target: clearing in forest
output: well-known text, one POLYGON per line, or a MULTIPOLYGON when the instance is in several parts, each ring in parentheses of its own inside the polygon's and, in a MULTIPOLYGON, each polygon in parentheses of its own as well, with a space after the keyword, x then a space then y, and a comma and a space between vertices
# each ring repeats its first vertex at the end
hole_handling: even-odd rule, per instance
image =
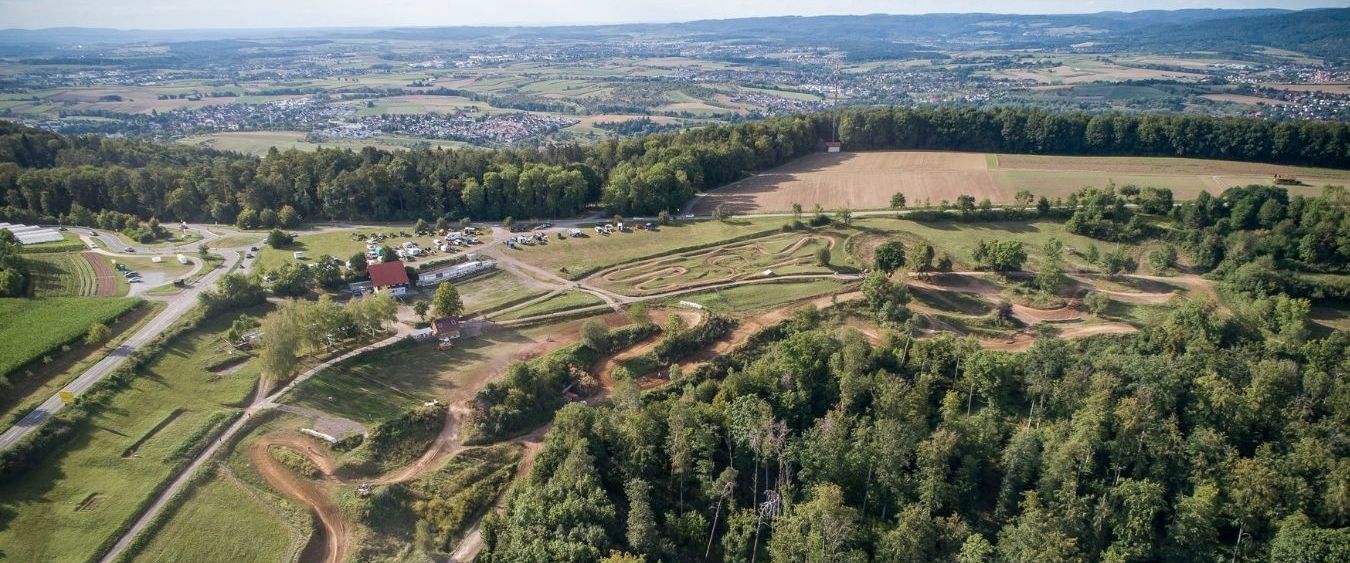
POLYGON ((1233 186, 1271 183, 1275 174, 1296 177, 1303 185, 1285 186, 1293 192, 1317 193, 1324 184, 1350 185, 1350 170, 1312 168, 1255 163, 1184 158, 1015 155, 933 151, 879 151, 812 154, 779 167, 720 188, 696 200, 694 213, 708 214, 720 204, 741 213, 790 211, 793 203, 800 203, 808 213, 816 204, 827 210, 846 208, 856 210, 888 208, 892 194, 904 193, 910 208, 956 201, 958 195, 970 195, 979 200, 988 198, 995 203, 1012 203, 1016 192, 1025 190, 1054 199, 1086 186, 1104 187, 1110 183, 1172 189, 1177 200, 1192 199, 1203 190, 1215 195, 1233 186))

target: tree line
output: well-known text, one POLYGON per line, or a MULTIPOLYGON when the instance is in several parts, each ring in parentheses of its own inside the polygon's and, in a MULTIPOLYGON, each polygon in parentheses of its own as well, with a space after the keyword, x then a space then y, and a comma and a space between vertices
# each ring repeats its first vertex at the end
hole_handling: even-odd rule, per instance
MULTIPOLYGON (((0 220, 38 222, 89 218, 76 211, 113 211, 138 218, 226 223, 289 206, 299 219, 388 220, 570 216, 593 204, 627 215, 679 210, 694 193, 729 183, 817 150, 831 135, 833 114, 815 113, 605 141, 587 145, 563 144, 537 149, 424 149, 392 152, 374 148, 271 151, 263 158, 187 146, 93 136, 65 136, 0 121, 0 220)), ((1350 123, 1284 122, 1179 115, 1055 113, 1015 108, 980 109, 942 108, 874 108, 845 111, 840 119, 839 136, 849 150, 929 149, 1096 155, 1153 155, 1227 159, 1338 167, 1350 161, 1350 123)))
POLYGON ((1134 335, 1071 341, 1042 337, 1025 353, 982 350, 974 341, 946 335, 922 339, 892 332, 875 345, 809 307, 752 339, 750 346, 663 391, 640 393, 634 380, 621 379, 608 406, 569 405, 560 411, 527 477, 514 490, 504 513, 489 515, 482 526, 486 561, 916 561, 1003 562, 1154 561, 1335 561, 1350 557, 1350 461, 1338 438, 1346 422, 1346 333, 1304 343, 1270 339, 1216 313, 1212 303, 1193 301, 1176 307, 1134 335))

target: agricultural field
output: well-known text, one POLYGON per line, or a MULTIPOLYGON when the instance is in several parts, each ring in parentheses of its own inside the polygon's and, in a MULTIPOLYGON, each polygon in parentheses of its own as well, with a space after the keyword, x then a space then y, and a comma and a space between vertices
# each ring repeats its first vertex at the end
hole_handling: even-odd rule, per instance
POLYGON ((292 150, 312 151, 321 148, 341 148, 357 150, 365 146, 373 146, 387 150, 394 150, 425 146, 451 148, 465 146, 465 143, 446 140, 428 140, 394 136, 387 136, 356 140, 339 140, 316 142, 306 141, 306 133, 298 131, 252 131, 248 132, 225 132, 191 136, 179 140, 181 143, 260 156, 265 155, 273 148, 281 151, 292 150))
POLYGON ((87 344, 80 338, 68 345, 70 350, 54 356, 51 362, 25 368, 21 375, 16 372, 9 377, 5 393, 0 394, 0 429, 7 428, 29 410, 55 394, 67 384, 119 346, 129 336, 165 306, 162 302, 142 301, 137 305, 108 324, 113 335, 111 339, 103 343, 87 344))
POLYGON ((1020 189, 1055 199, 1087 186, 1105 187, 1109 183, 1170 188, 1178 200, 1192 199, 1203 190, 1215 195, 1230 187, 1252 184, 1269 184, 1274 174, 1291 175, 1301 180, 1305 186, 1290 186, 1293 193, 1317 194, 1325 184, 1350 185, 1350 171, 1213 160, 1153 157, 1079 157, 1016 155, 927 151, 881 151, 814 154, 713 191, 695 201, 694 213, 707 214, 721 204, 739 212, 786 212, 797 202, 809 211, 817 204, 827 210, 846 208, 856 210, 887 208, 893 193, 905 193, 909 207, 952 202, 961 194, 1005 204, 1011 202, 1020 189))
POLYGON ((97 281, 92 263, 81 254, 68 253, 34 255, 27 257, 31 275, 32 293, 34 298, 57 297, 76 297, 96 295, 97 281))
POLYGON ((0 348, 0 377, 7 377, 17 368, 37 359, 56 353, 62 345, 81 338, 92 324, 108 322, 129 310, 140 301, 133 298, 103 298, 54 297, 41 299, 0 298, 0 341, 6 344, 0 348))
POLYGON ((205 433, 224 424, 253 392, 260 370, 252 360, 239 365, 223 337, 234 317, 226 316, 209 321, 166 345, 165 352, 92 418, 76 427, 73 437, 51 454, 49 460, 20 475, 0 492, 0 514, 5 514, 6 524, 0 531, 0 543, 9 557, 24 561, 69 561, 86 559, 121 526, 173 471, 188 450, 205 439, 205 433))

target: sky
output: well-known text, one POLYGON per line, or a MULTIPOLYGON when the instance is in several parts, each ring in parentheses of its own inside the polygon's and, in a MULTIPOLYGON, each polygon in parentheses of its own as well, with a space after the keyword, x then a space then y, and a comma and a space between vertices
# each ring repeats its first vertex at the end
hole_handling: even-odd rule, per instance
POLYGON ((309 0, 0 0, 0 28, 95 27, 126 29, 161 29, 498 25, 535 25, 664 22, 758 16, 891 13, 898 14, 984 12, 1035 14, 1194 8, 1277 8, 1350 7, 1350 0, 849 0, 309 0))

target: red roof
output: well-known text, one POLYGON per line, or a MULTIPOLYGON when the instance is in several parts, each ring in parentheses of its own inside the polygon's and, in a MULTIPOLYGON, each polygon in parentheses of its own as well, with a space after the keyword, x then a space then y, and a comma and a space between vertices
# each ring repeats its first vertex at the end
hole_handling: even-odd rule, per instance
POLYGON ((458 318, 448 317, 436 319, 432 322, 433 334, 439 335, 451 333, 458 334, 460 331, 460 324, 458 318))
POLYGON ((410 282, 401 260, 368 265, 367 270, 374 287, 379 288, 402 285, 408 285, 410 282))

